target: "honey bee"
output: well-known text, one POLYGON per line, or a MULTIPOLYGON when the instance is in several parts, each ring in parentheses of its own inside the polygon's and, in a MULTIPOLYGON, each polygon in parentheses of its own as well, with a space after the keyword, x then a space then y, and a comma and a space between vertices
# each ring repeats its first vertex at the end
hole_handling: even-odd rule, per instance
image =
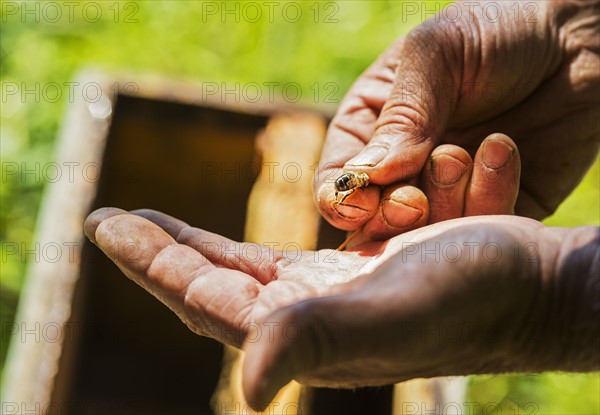
POLYGON ((336 179, 334 183, 335 189, 336 190, 335 195, 337 199, 339 193, 343 193, 342 199, 337 202, 339 204, 343 203, 346 198, 356 191, 356 189, 361 189, 367 187, 369 184, 369 177, 366 173, 360 172, 346 172, 336 179))

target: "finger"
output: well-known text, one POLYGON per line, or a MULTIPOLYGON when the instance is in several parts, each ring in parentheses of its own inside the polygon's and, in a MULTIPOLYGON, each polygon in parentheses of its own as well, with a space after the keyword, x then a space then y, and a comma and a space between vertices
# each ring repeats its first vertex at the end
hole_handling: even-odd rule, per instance
POLYGON ((193 270, 205 268, 209 270, 215 267, 204 259, 196 252, 186 247, 179 248, 177 243, 161 229, 143 219, 118 209, 107 208, 91 213, 84 224, 85 232, 90 238, 126 275, 173 309, 182 311, 182 299, 179 298, 193 278, 193 270), (185 271, 178 274, 169 274, 166 278, 154 272, 159 262, 154 263, 159 257, 161 263, 170 257, 187 258, 177 270, 185 271), (152 278, 148 276, 149 270, 152 278))
POLYGON ((515 143, 507 136, 503 134, 492 134, 483 141, 475 156, 473 174, 466 190, 464 216, 503 214, 513 214, 515 205, 519 190, 520 173, 521 165, 519 152, 515 143))
POLYGON ((386 185, 416 176, 421 170, 428 156, 433 149, 447 125, 455 101, 458 96, 458 87, 462 72, 462 42, 460 37, 444 34, 444 25, 437 25, 432 20, 420 26, 409 34, 402 45, 393 89, 380 114, 374 134, 361 152, 345 164, 345 168, 362 171, 369 175, 372 183, 386 185))
POLYGON ((239 243, 217 234, 193 227, 182 221, 160 212, 148 209, 134 210, 130 213, 146 218, 163 229, 179 243, 189 246, 200 253, 215 265, 240 271, 251 275, 264 285, 275 279, 275 263, 283 258, 282 252, 263 245, 252 243, 239 243))
POLYGON ((191 247, 179 244, 161 228, 141 217, 116 211, 101 210, 91 214, 85 224, 86 234, 93 235, 97 245, 127 276, 170 308, 195 332, 238 347, 243 340, 245 323, 259 290, 257 281, 250 276, 234 270, 218 268, 191 247))
POLYGON ((377 210, 379 202, 381 190, 379 186, 369 186, 363 189, 358 189, 346 197, 341 193, 337 193, 333 185, 334 184, 321 186, 317 199, 322 215, 334 226, 343 230, 356 230, 373 217, 377 210))
POLYGON ((144 218, 152 222, 160 227, 174 239, 177 241, 181 231, 190 226, 185 222, 162 212, 150 209, 137 209, 129 212, 130 213, 144 218))
POLYGON ((84 223, 84 232, 88 238, 93 243, 97 245, 97 242, 95 236, 95 232, 99 224, 105 219, 118 215, 123 214, 127 214, 128 212, 124 210, 118 208, 108 207, 98 209, 91 214, 87 217, 84 223))
MULTIPOLYGON (((354 221, 353 216, 357 216, 361 212, 356 212, 347 220, 343 211, 340 215, 330 207, 335 201, 334 181, 342 174, 345 163, 361 151, 374 133, 380 112, 392 91, 396 68, 400 58, 400 46, 404 40, 400 39, 380 56, 358 79, 347 93, 329 127, 327 133, 327 138, 322 152, 320 165, 315 177, 315 185, 314 190, 317 197, 317 204, 327 220, 333 225, 345 229, 352 229, 356 223, 343 224, 354 221)), ((359 206, 366 211, 374 212, 378 206, 379 198, 368 198, 359 206)))
POLYGON ((429 216, 429 206, 427 198, 423 192, 416 187, 406 184, 398 184, 387 187, 382 194, 380 204, 376 214, 364 226, 357 236, 352 242, 352 246, 370 240, 384 240, 394 236, 425 225, 429 216))
POLYGON ((349 361, 353 355, 360 356, 362 351, 368 348, 369 336, 365 335, 365 323, 369 318, 358 319, 348 312, 359 307, 365 309, 364 305, 352 300, 353 296, 333 296, 306 300, 276 311, 266 319, 272 331, 265 335, 266 331, 261 329, 248 335, 248 341, 244 344, 245 355, 242 372, 242 388, 248 404, 255 410, 263 410, 275 396, 279 390, 293 379, 302 380, 302 376, 306 374, 314 375, 320 370, 328 370, 331 383, 335 382, 335 376, 345 372, 338 362, 349 361))
MULTIPOLYGON (((443 138, 445 142, 454 142, 458 139, 473 142, 494 132, 502 131, 517 141, 522 165, 520 193, 516 203, 516 214, 541 220, 551 215, 582 179, 598 153, 598 138, 600 131, 598 112, 600 77, 591 75, 600 68, 600 57, 593 53, 581 53, 568 64, 552 70, 552 74, 539 73, 540 79, 547 79, 540 84, 530 81, 526 83, 537 87, 518 105, 510 105, 502 110, 500 114, 492 118, 487 114, 488 121, 478 123, 467 130, 461 129, 443 138), (559 96, 561 105, 552 105, 559 96)), ((510 87, 504 85, 503 90, 514 91, 523 87, 510 87)), ((498 108, 498 100, 494 99, 488 102, 498 108)))
POLYGON ((433 151, 425 167, 422 177, 422 186, 429 202, 430 213, 429 218, 430 224, 450 219, 462 217, 464 206, 465 192, 470 178, 472 167, 472 160, 467 151, 457 146, 448 144, 439 146, 433 151))

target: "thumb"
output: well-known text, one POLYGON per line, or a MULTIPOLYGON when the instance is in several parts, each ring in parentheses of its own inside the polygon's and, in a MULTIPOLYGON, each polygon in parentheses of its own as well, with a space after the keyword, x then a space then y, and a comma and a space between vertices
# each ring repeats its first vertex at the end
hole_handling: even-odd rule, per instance
MULTIPOLYGON (((362 332, 361 327, 348 327, 357 324, 356 319, 347 318, 349 296, 331 296, 306 300, 279 310, 270 315, 263 323, 255 325, 246 338, 242 375, 242 387, 249 406, 258 411, 265 409, 281 388, 294 379, 301 381, 316 379, 315 373, 327 373, 331 370, 338 374, 340 368, 336 365, 349 358, 343 354, 355 353, 363 347, 356 344, 352 347, 341 347, 352 343, 358 332, 362 332), (342 333, 354 333, 353 338, 342 333)), ((326 374, 327 379, 332 379, 326 374)))
POLYGON ((397 70, 393 89, 379 116, 374 134, 362 151, 346 163, 345 170, 363 171, 368 174, 372 183, 385 185, 414 177, 420 172, 429 154, 438 143, 446 127, 458 95, 457 80, 461 80, 462 66, 462 42, 459 37, 448 35, 444 27, 432 21, 423 24, 411 32, 404 41, 399 43, 401 57, 397 70))

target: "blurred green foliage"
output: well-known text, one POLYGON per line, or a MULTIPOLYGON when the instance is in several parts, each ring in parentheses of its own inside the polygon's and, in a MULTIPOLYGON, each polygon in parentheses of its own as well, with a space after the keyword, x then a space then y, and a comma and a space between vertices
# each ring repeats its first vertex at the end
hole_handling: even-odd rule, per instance
MULTIPOLYGON (((337 86, 333 97, 338 103, 355 78, 397 37, 404 34, 449 1, 417 2, 418 13, 408 15, 401 1, 363 1, 340 2, 296 2, 294 7, 276 1, 272 10, 258 2, 201 2, 191 1, 107 2, 66 3, 62 2, 1 2, 0 51, 0 78, 2 85, 0 152, 3 165, 0 193, 0 240, 2 244, 0 315, 3 327, 12 321, 27 262, 18 255, 8 255, 7 248, 11 243, 30 248, 34 242, 34 225, 46 181, 36 176, 5 175, 5 163, 43 164, 52 160, 55 138, 69 100, 65 83, 71 81, 76 71, 85 66, 130 73, 134 82, 136 74, 156 73, 175 78, 221 82, 275 82, 279 87, 289 82, 297 82, 303 92, 303 104, 315 104, 311 86, 332 82, 337 86), (62 97, 56 101, 54 94, 45 97, 42 89, 53 82, 63 87, 62 97), (258 19, 252 4, 259 4, 263 16, 258 19), (59 19, 49 3, 59 4, 59 19), (15 84, 20 92, 12 93, 15 84), (232 13, 222 13, 225 8, 232 13)), ((598 373, 586 375, 552 375, 471 377, 469 400, 483 403, 494 402, 511 413, 564 414, 590 414, 600 412, 598 373), (532 412, 527 402, 535 402, 539 410, 532 412)), ((546 223, 559 226, 573 226, 600 223, 599 165, 598 161, 583 182, 546 223)), ((3 364, 8 340, 3 332, 0 357, 3 364)))
POLYGON ((589 415, 598 414, 600 410, 600 377, 597 373, 581 374, 553 373, 541 375, 528 375, 474 376, 470 378, 468 393, 466 401, 473 403, 470 407, 472 415, 487 414, 558 415, 589 415))

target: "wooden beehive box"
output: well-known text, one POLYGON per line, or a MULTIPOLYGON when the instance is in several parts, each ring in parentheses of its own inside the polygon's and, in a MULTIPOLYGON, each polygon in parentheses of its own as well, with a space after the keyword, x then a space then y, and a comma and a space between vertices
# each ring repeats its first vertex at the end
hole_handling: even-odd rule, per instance
MULTIPOLYGON (((274 114, 298 111, 294 108, 274 104, 230 105, 220 102, 199 102, 200 91, 192 85, 153 79, 141 80, 108 77, 100 73, 84 72, 77 80, 80 84, 95 83, 102 86, 103 97, 94 101, 80 99, 70 104, 59 142, 56 162, 65 169, 72 168, 74 180, 60 180, 49 186, 39 220, 36 241, 63 247, 63 254, 58 261, 40 261, 30 266, 17 318, 20 327, 38 330, 37 338, 13 336, 4 378, 3 407, 4 412, 143 414, 212 414, 210 400, 219 378, 224 348, 217 342, 196 336, 159 302, 131 282, 83 236, 82 223, 89 212, 101 206, 116 206, 126 209, 147 207, 163 211, 192 224, 237 240, 243 240, 248 198, 257 176, 260 159, 255 152, 255 138, 274 114)), ((312 393, 311 413, 391 413, 391 388, 356 392, 318 391, 312 393)), ((318 236, 319 246, 333 247, 344 238, 344 234, 321 222, 318 236)), ((332 113, 331 108, 312 112, 326 120, 332 113)), ((229 414, 237 408, 224 408, 229 414)))

